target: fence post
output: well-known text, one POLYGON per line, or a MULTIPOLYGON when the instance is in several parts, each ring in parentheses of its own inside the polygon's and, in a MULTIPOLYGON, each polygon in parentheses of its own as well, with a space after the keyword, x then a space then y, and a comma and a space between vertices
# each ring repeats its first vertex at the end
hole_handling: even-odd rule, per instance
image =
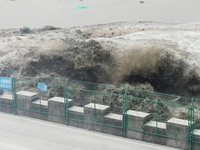
POLYGON ((127 94, 128 90, 128 86, 125 87, 125 92, 123 96, 123 129, 124 137, 126 137, 127 133, 127 120, 128 122, 127 113, 127 105, 128 107, 127 102, 128 102, 127 97, 128 99, 127 94))
POLYGON ((158 99, 156 99, 156 134, 158 134, 158 99))
POLYGON ((37 88, 38 97, 39 97, 40 108, 39 112, 41 112, 41 92, 39 88, 37 88))
POLYGON ((12 93, 13 107, 13 114, 16 115, 16 82, 15 78, 12 78, 12 93))
POLYGON ((66 124, 68 127, 68 79, 67 77, 65 81, 64 92, 64 101, 65 107, 64 105, 65 114, 66 124))
POLYGON ((192 98, 192 101, 190 107, 188 109, 188 126, 189 130, 188 128, 189 135, 188 133, 189 138, 188 143, 189 141, 189 150, 192 150, 193 138, 194 123, 194 109, 193 105, 194 101, 194 98, 192 98))
POLYGON ((94 93, 94 120, 92 121, 96 122, 96 93, 94 93))

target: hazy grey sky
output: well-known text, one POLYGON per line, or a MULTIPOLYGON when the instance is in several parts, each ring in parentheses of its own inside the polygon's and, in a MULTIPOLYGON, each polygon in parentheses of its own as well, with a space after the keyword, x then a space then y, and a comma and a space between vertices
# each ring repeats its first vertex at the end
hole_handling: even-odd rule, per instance
POLYGON ((16 28, 25 26, 32 27, 42 27, 46 25, 50 25, 60 27, 66 27, 83 25, 98 24, 114 22, 125 21, 153 21, 176 22, 196 22, 200 21, 200 0, 142 0, 146 3, 141 4, 139 0, 0 0, 0 28, 16 28), (75 6, 86 6, 90 8, 76 9, 75 6))

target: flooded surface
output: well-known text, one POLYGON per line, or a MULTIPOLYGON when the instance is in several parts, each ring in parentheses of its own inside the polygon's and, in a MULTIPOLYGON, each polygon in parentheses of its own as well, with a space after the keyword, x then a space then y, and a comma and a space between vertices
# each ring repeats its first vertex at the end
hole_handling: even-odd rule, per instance
POLYGON ((136 21, 153 21, 176 22, 181 22, 185 23, 192 22, 200 22, 200 1, 198 0, 142 0, 145 2, 141 4, 139 0, 0 0, 0 28, 19 28, 25 26, 33 28, 37 28, 42 27, 48 25, 59 27, 66 27, 87 25, 96 24, 101 24, 113 22, 136 21))

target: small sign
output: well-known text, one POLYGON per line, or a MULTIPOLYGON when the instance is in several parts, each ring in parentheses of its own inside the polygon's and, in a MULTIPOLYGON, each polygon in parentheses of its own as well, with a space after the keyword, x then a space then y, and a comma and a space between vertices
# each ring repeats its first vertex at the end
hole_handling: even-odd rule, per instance
POLYGON ((47 91, 47 85, 43 83, 39 82, 37 87, 38 87, 39 90, 43 91, 47 91))
POLYGON ((2 77, 0 77, 0 89, 7 90, 12 90, 12 78, 2 77))

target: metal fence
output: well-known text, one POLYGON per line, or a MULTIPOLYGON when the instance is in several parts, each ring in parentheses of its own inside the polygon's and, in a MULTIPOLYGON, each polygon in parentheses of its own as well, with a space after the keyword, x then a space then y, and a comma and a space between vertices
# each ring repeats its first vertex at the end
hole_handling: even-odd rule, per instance
POLYGON ((195 138, 194 133, 196 129, 200 129, 200 99, 189 98, 173 95, 158 93, 156 92, 138 89, 133 89, 127 86, 116 86, 103 84, 99 84, 73 80, 66 78, 51 78, 47 77, 33 78, 16 78, 16 77, 12 79, 12 89, 8 90, 4 88, 0 91, 0 110, 6 112, 17 114, 25 115, 40 119, 49 120, 49 118, 56 121, 56 117, 62 118, 64 123, 68 125, 69 121, 73 121, 102 126, 107 126, 120 129, 123 131, 123 136, 126 137, 129 130, 141 133, 149 134, 160 137, 174 139, 188 142, 189 149, 192 149, 192 143, 200 143, 200 138, 195 138), (188 126, 187 132, 188 136, 183 138, 176 135, 167 135, 165 131, 167 121, 172 118, 175 118, 187 120, 188 126), (151 114, 147 123, 141 126, 129 126, 128 120, 129 110, 151 114), (21 104, 18 100, 17 93, 21 91, 28 91, 36 94, 37 98, 30 100, 32 105, 21 104), (48 101, 55 97, 59 99, 59 103, 63 103, 63 108, 59 108, 59 111, 49 111, 47 107, 56 107, 48 101), (85 116, 85 111, 91 107, 93 110, 89 117, 85 116), (38 84, 40 83, 46 85, 48 89, 44 90, 39 89, 38 84), (101 112, 101 108, 108 109, 104 112, 101 112), (152 126, 155 128, 148 128, 152 126))
MULTIPOLYGON (((115 87, 111 85, 96 84, 94 83, 84 82, 73 80, 68 80, 68 98, 73 100, 73 107, 69 108, 68 111, 69 114, 67 119, 69 120, 73 120, 83 122, 104 126, 110 126, 118 128, 123 128, 123 122, 113 122, 105 118, 108 117, 109 119, 109 114, 113 115, 119 119, 119 120, 122 119, 123 107, 123 100, 124 96, 123 94, 115 93, 113 90, 117 87, 113 88, 115 87), (84 117, 83 109, 87 106, 94 109, 94 111, 92 115, 88 118, 84 117), (105 117, 101 116, 99 117, 98 107, 102 107, 104 106, 108 106, 110 107, 107 114, 105 114, 105 117), (77 112, 76 111, 72 111, 73 108, 82 111, 82 113, 77 114, 77 112)), ((118 87, 117 86, 118 90, 123 90, 124 87, 118 87)))

